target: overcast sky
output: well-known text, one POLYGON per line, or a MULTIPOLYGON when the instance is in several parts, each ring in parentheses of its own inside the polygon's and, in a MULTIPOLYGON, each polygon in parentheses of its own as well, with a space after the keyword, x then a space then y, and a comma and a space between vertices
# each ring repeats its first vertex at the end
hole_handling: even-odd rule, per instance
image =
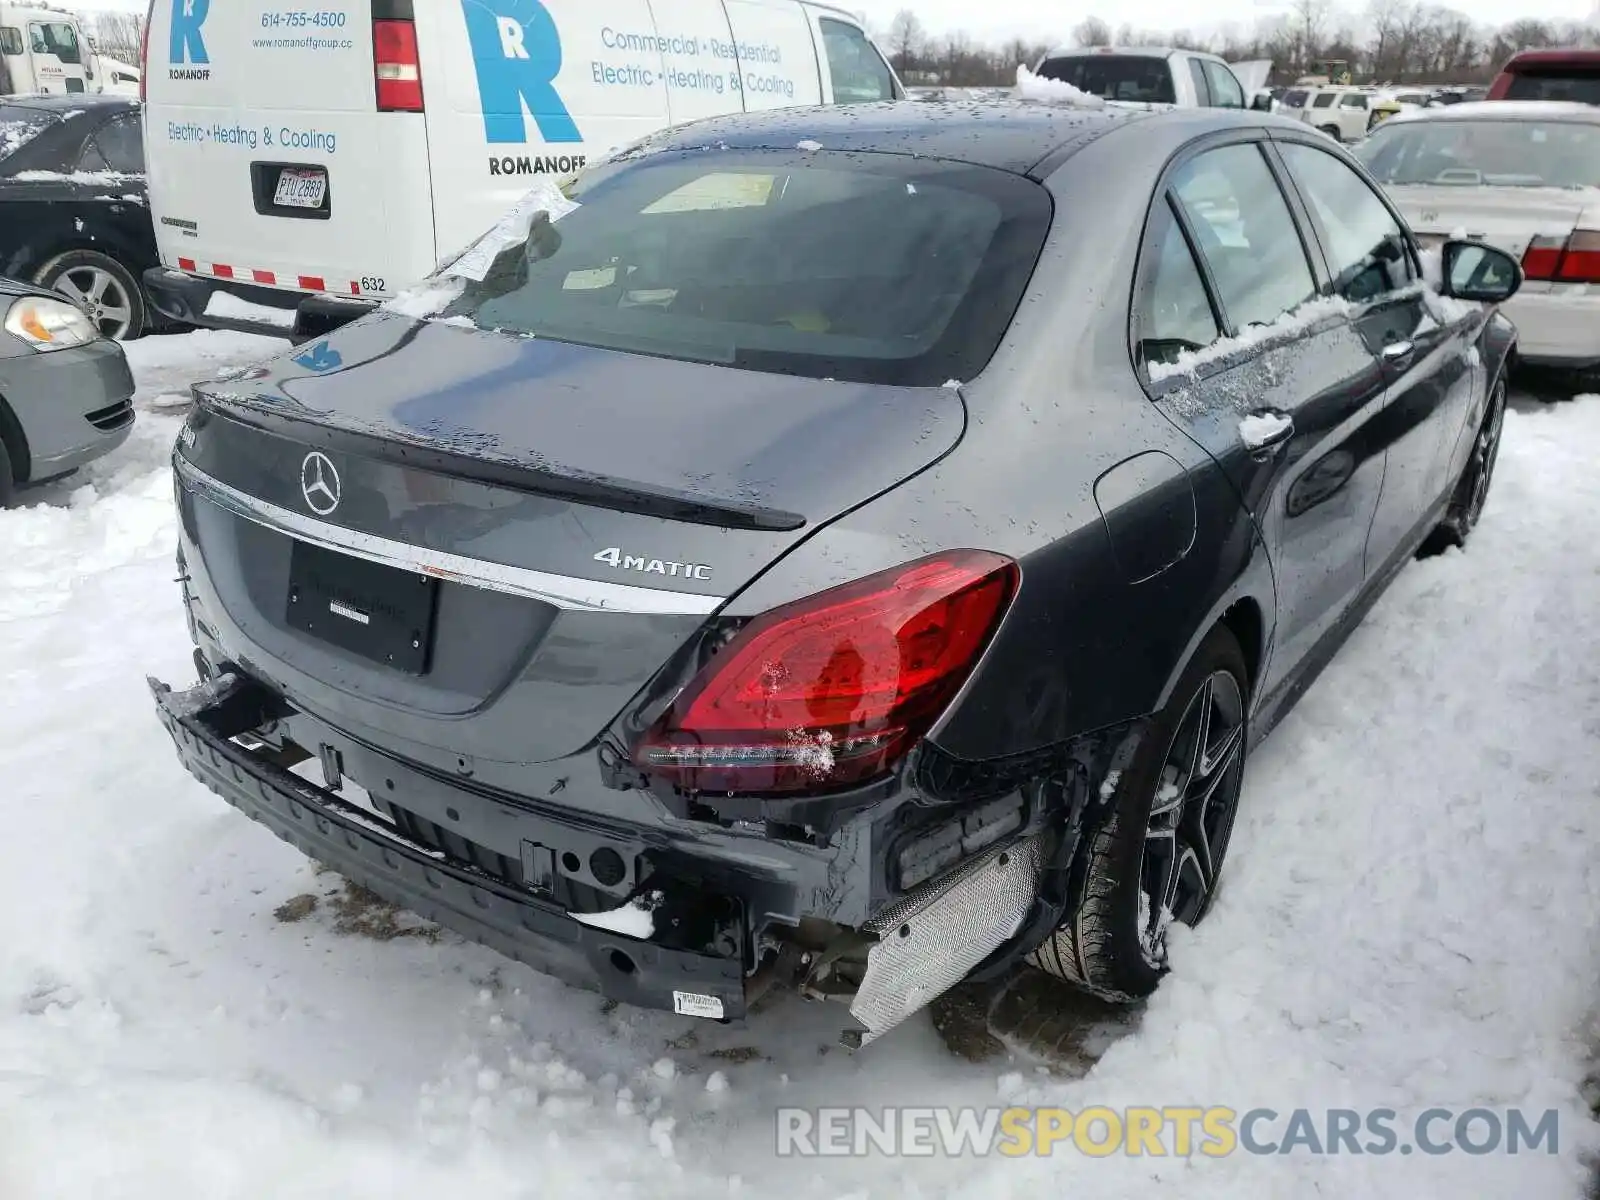
MULTIPOLYGON (((1183 28, 1200 31, 1233 22, 1248 30, 1257 15, 1266 16, 1288 11, 1288 0, 1242 0, 1196 5, 1179 0, 1008 0, 879 0, 830 0, 842 7, 862 13, 876 30, 886 27, 897 11, 906 7, 917 13, 927 30, 937 34, 962 30, 982 40, 996 40, 1015 35, 1046 40, 1065 40, 1074 24, 1094 13, 1116 26, 1126 22, 1140 28, 1161 30, 1183 28)), ((1600 12, 1598 0, 1446 0, 1447 6, 1463 12, 1476 21, 1498 24, 1525 17, 1576 21, 1600 12)), ((147 0, 56 0, 57 4, 84 9, 113 8, 143 12, 147 0)), ((1344 5, 1353 12, 1363 7, 1359 2, 1344 5)))

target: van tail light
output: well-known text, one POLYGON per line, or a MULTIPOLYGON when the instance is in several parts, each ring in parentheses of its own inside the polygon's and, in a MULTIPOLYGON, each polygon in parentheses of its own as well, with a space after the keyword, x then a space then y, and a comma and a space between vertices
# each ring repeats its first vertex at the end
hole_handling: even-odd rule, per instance
POLYGON ((146 100, 150 66, 150 57, 149 50, 151 25, 153 21, 155 0, 150 0, 141 34, 140 61, 139 98, 142 105, 146 100))
POLYGON ((787 793, 832 789, 861 783, 889 772, 933 725, 969 676, 1015 596, 1021 573, 1014 560, 984 551, 958 550, 921 559, 769 611, 748 623, 705 665, 634 749, 633 761, 649 775, 688 791, 787 793))
POLYGON ((415 23, 411 20, 397 19, 374 19, 373 24, 373 38, 377 107, 379 111, 422 112, 425 108, 415 23))
POLYGON ((1573 283, 1600 283, 1600 230, 1578 229, 1566 237, 1537 236, 1531 240, 1524 254, 1522 262, 1525 277, 1530 280, 1573 283))

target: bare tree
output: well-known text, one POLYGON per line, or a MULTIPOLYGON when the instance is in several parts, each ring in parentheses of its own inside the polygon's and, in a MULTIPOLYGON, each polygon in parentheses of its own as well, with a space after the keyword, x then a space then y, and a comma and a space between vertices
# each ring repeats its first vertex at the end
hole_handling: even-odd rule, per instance
POLYGON ((886 39, 894 65, 901 74, 913 68, 927 44, 926 32, 920 20, 912 10, 904 9, 897 12, 890 24, 886 39))
POLYGON ((1081 47, 1093 47, 1108 46, 1113 44, 1112 28, 1103 20, 1095 16, 1090 16, 1078 24, 1073 31, 1073 36, 1077 45, 1081 47))
POLYGON ((1321 48, 1331 7, 1330 0, 1294 0, 1290 12, 1292 26, 1299 42, 1300 60, 1308 65, 1315 61, 1321 48))
POLYGON ((139 65, 144 19, 143 14, 113 11, 98 11, 88 18, 89 31, 100 54, 131 65, 139 65))

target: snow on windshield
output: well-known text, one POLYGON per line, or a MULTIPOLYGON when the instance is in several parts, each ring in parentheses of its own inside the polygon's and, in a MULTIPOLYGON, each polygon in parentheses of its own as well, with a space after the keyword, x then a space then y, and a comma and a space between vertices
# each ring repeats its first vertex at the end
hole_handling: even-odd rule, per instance
POLYGON ((49 119, 30 113, 21 114, 15 109, 0 109, 0 161, 4 160, 30 141, 50 123, 49 119))

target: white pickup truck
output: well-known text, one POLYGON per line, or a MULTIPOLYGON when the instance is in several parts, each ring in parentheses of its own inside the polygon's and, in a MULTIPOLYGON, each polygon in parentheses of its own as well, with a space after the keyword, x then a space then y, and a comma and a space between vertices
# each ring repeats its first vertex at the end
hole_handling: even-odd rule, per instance
POLYGON ((1179 107, 1259 107, 1253 99, 1264 85, 1273 63, 1266 59, 1232 64, 1208 52, 1144 46, 1130 47, 1105 46, 1059 50, 1043 57, 1033 72, 1039 77, 1061 81, 1110 103, 1148 104, 1179 107))

